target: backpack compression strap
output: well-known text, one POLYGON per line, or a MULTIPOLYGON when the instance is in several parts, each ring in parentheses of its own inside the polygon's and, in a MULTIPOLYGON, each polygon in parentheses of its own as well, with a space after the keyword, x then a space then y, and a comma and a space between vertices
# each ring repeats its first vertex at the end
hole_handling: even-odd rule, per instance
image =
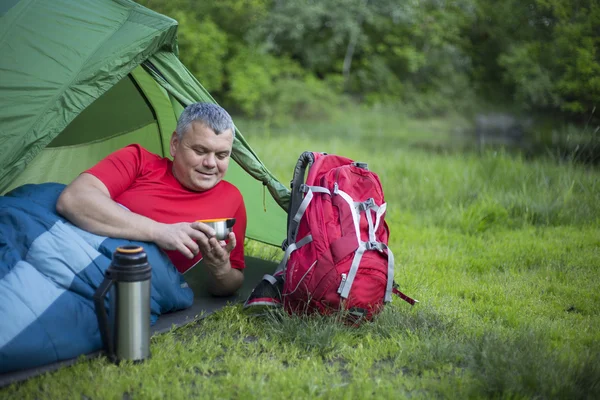
POLYGON ((393 290, 393 294, 397 295, 399 297, 403 300, 407 302, 411 305, 414 305, 420 301, 413 299, 403 293, 398 289, 396 284, 394 284, 393 290))
POLYGON ((361 259, 365 251, 370 250, 377 250, 383 252, 387 249, 388 259, 387 284, 384 299, 385 302, 392 302, 394 259, 393 254, 389 248, 383 243, 377 241, 375 235, 375 226, 379 226, 381 217, 385 211, 385 202, 381 207, 376 205, 373 199, 371 198, 364 202, 355 202, 350 195, 339 189, 337 182, 334 185, 333 195, 338 195, 346 202, 351 213, 354 225, 357 241, 359 245, 355 253, 350 269, 346 278, 342 284, 340 294, 341 298, 348 298, 350 290, 357 273, 361 259), (365 212, 369 226, 369 241, 365 242, 361 241, 360 232, 360 212, 365 212), (371 214, 371 210, 375 210, 376 214, 376 220, 374 224, 371 214))
POLYGON ((340 195, 348 205, 352 213, 353 220, 359 246, 355 253, 349 272, 338 289, 341 297, 348 298, 351 288, 359 267, 361 259, 365 251, 370 250, 376 250, 382 252, 387 252, 388 263, 387 280, 386 289, 384 299, 386 303, 392 301, 392 292, 411 304, 414 305, 416 301, 405 295, 394 287, 394 257, 393 253, 386 244, 378 241, 375 234, 380 224, 382 217, 386 210, 387 204, 383 203, 380 207, 375 203, 373 197, 363 202, 354 202, 352 198, 346 193, 338 189, 337 182, 334 185, 334 195, 340 195), (369 241, 365 242, 361 241, 359 230, 360 212, 365 212, 369 228, 369 241), (375 211, 375 221, 373 221, 372 211, 375 211))
POLYGON ((274 273, 275 276, 283 273, 284 272, 289 258, 292 252, 313 241, 312 235, 309 234, 299 241, 298 242, 289 244, 286 248, 284 256, 276 269, 274 273))

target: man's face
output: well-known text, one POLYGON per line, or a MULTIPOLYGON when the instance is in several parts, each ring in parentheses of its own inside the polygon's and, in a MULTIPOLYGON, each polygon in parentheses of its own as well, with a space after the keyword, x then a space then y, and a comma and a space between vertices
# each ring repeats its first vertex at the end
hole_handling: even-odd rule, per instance
POLYGON ((201 122, 194 121, 179 141, 176 132, 172 135, 170 143, 170 153, 173 158, 173 173, 178 181, 187 188, 194 191, 204 191, 210 189, 222 180, 227 170, 233 143, 233 132, 229 130, 222 132, 218 135, 211 129, 201 122))

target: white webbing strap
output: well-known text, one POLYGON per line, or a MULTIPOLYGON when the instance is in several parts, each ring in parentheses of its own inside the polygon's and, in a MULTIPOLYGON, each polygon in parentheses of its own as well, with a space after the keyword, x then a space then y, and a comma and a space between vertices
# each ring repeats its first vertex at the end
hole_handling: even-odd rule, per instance
POLYGON ((387 204, 383 203, 381 206, 377 206, 371 197, 360 209, 365 211, 369 229, 369 243, 366 249, 375 248, 382 252, 387 249, 388 253, 388 281, 386 287, 385 298, 385 302, 391 302, 392 298, 391 296, 393 288, 393 273, 394 263, 393 254, 389 248, 383 243, 376 240, 375 234, 381 221, 382 217, 386 210, 387 204), (371 210, 374 210, 376 214, 375 225, 373 222, 371 210))
POLYGON ((385 244, 376 241, 375 233, 380 223, 382 216, 386 209, 386 202, 381 206, 377 206, 374 202, 372 198, 364 202, 357 203, 346 193, 338 189, 337 182, 334 185, 334 194, 339 194, 346 202, 351 209, 357 239, 359 246, 355 253, 351 266, 341 291, 340 296, 343 298, 347 298, 355 278, 363 255, 366 250, 377 250, 383 252, 386 248, 388 251, 388 278, 384 301, 391 302, 392 298, 391 296, 392 292, 394 263, 393 254, 385 244), (362 242, 360 235, 360 217, 359 210, 364 210, 366 215, 369 226, 369 242, 362 242), (373 209, 376 213, 376 219, 374 224, 371 212, 373 209))
POLYGON ((373 242, 377 241, 375 236, 375 232, 376 232, 380 224, 382 217, 386 210, 387 205, 384 202, 380 207, 375 203, 373 198, 369 198, 368 200, 361 202, 354 202, 354 207, 357 211, 359 215, 358 219, 360 220, 360 212, 363 211, 365 212, 369 228, 369 241, 373 242), (373 223, 373 217, 371 214, 371 210, 375 212, 375 220, 373 223))
POLYGON ((298 223, 305 212, 313 197, 313 191, 309 190, 306 194, 296 213, 293 218, 294 221, 298 223))
POLYGON ((334 183, 334 194, 338 194, 345 200, 349 207, 351 211, 357 240, 360 244, 361 240, 360 236, 359 223, 360 217, 356 207, 355 208, 355 203, 351 197, 346 193, 338 189, 337 183, 334 183))
POLYGON ((383 243, 378 242, 377 244, 380 251, 387 250, 388 262, 388 278, 384 300, 387 303, 392 301, 392 296, 394 276, 394 257, 393 253, 389 247, 383 243))
POLYGON ((369 240, 370 242, 374 242, 376 241, 373 221, 372 214, 370 209, 366 209, 365 212, 368 224, 369 230, 369 240))
POLYGON ((363 202, 355 203, 360 211, 364 211, 365 212, 369 228, 369 242, 376 242, 375 232, 376 232, 380 224, 382 217, 386 210, 386 202, 379 206, 375 203, 373 198, 369 198, 369 199, 363 202), (375 222, 373 222, 373 217, 371 211, 375 211, 375 222))
POLYGON ((306 193, 306 194, 297 211, 293 218, 293 220, 296 224, 295 230, 293 234, 292 238, 296 238, 298 231, 299 227, 299 223, 307 208, 314 196, 313 193, 323 193, 331 195, 331 192, 326 188, 318 186, 311 186, 303 184, 301 185, 300 190, 306 193))
POLYGON ((355 253, 353 260, 341 292, 340 295, 343 298, 348 298, 350 290, 352 286, 354 280, 362 257, 366 249, 366 242, 360 242, 359 246, 355 253))
POLYGON ((283 258, 274 273, 275 276, 280 272, 284 271, 288 260, 292 252, 313 241, 312 235, 308 235, 304 237, 304 238, 297 242, 289 245, 286 250, 283 258))
POLYGON ((265 280, 272 284, 272 285, 276 285, 277 284, 277 280, 274 276, 267 274, 266 273, 263 277, 263 280, 265 280))
POLYGON ((374 231, 378 231, 377 230, 379 226, 383 215, 386 211, 387 205, 387 203, 383 203, 376 211, 376 220, 375 224, 374 231))
POLYGON ((378 242, 360 242, 359 246, 354 257, 349 271, 342 288, 340 295, 343 298, 348 298, 350 290, 357 273, 362 256, 366 250, 377 250, 381 252, 388 250, 388 262, 387 281, 384 300, 387 303, 392 301, 392 296, 394 276, 394 257, 392 251, 384 243, 378 242))
POLYGON ((295 215, 293 219, 295 222, 299 223, 307 208, 314 196, 313 193, 324 193, 330 195, 332 194, 327 188, 316 186, 302 185, 301 190, 306 193, 306 194, 295 215))
POLYGON ((307 192, 307 191, 311 190, 310 191, 318 193, 325 193, 331 195, 331 194, 330 190, 324 187, 320 186, 303 185, 303 191, 307 192))

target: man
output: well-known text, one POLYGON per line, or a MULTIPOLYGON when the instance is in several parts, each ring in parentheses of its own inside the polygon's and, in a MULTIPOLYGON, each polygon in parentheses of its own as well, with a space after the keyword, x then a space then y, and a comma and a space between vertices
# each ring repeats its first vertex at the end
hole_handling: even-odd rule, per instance
POLYGON ((197 103, 186 107, 178 121, 177 127, 170 140, 170 151, 173 161, 151 153, 138 145, 130 145, 111 154, 80 175, 64 189, 57 202, 57 211, 80 228, 100 235, 155 243, 164 250, 179 271, 184 272, 201 259, 209 272, 211 292, 215 295, 228 295, 234 293, 243 283, 244 254, 243 247, 246 225, 246 212, 241 192, 231 184, 222 180, 228 168, 235 132, 232 120, 228 113, 217 104, 197 103), (196 220, 235 217, 236 222, 226 241, 218 241, 212 228, 196 220))

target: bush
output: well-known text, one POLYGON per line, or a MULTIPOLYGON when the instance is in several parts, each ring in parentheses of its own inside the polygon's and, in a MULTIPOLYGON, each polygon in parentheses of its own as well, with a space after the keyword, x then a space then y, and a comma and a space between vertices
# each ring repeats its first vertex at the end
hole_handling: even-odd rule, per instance
POLYGON ((276 58, 245 47, 238 49, 237 55, 233 57, 227 66, 230 86, 228 96, 240 109, 247 117, 265 119, 269 124, 280 125, 288 122, 292 119, 308 119, 312 120, 328 118, 333 109, 340 106, 343 100, 334 87, 336 80, 332 79, 325 81, 317 79, 311 74, 306 72, 295 62, 286 58, 276 58))

